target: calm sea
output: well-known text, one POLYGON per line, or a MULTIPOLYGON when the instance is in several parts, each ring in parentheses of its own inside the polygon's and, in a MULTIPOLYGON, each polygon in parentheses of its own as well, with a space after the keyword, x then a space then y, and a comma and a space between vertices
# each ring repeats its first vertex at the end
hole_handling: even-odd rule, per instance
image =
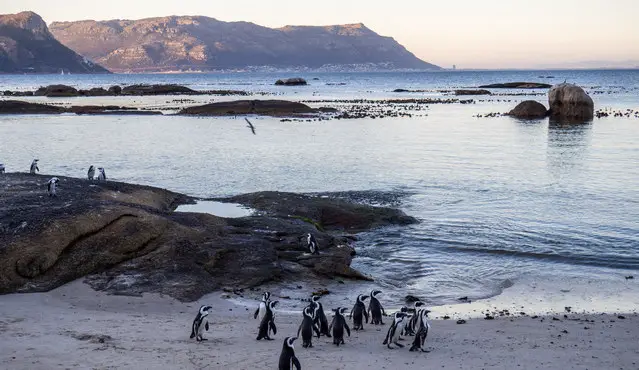
MULTIPOLYGON (((89 165, 104 166, 112 179, 157 186, 202 197, 230 195, 265 190, 304 192, 345 192, 343 196, 377 204, 395 206, 422 220, 417 226, 379 230, 361 235, 355 267, 375 276, 383 287, 400 292, 416 292, 433 303, 451 302, 462 295, 477 298, 494 295, 523 277, 576 276, 592 279, 631 274, 639 269, 639 118, 605 117, 583 125, 561 126, 544 121, 521 121, 507 117, 477 118, 477 114, 508 111, 523 99, 547 100, 545 95, 524 96, 521 90, 494 91, 510 96, 475 97, 476 104, 431 105, 421 117, 305 122, 282 122, 274 118, 254 117, 257 135, 251 135, 242 119, 224 118, 77 116, 0 116, 0 161, 10 171, 26 171, 32 159, 38 157, 42 173, 83 177, 89 165)), ((595 100, 596 108, 639 109, 639 70, 623 71, 533 71, 410 73, 277 74, 105 75, 0 76, 0 90, 27 90, 58 82, 83 88, 139 83, 177 83, 196 89, 239 89, 291 100, 376 99, 408 97, 451 97, 437 90, 473 87, 482 84, 513 81, 570 82, 584 86, 595 100), (273 87, 275 79, 299 76, 307 78, 310 87, 273 87), (392 93, 395 88, 427 90, 416 94, 392 93)), ((160 108, 174 106, 176 97, 128 98, 71 98, 74 104, 121 103, 160 108)), ((198 97, 202 102, 230 97, 198 97)), ((32 98, 56 103, 55 99, 32 98)))

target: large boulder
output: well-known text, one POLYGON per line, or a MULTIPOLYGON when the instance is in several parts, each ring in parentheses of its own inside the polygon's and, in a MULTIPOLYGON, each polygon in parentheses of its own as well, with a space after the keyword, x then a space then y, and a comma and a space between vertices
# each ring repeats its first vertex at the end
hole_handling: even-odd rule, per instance
POLYGON ((275 85, 282 86, 302 86, 307 85, 307 81, 305 79, 301 78, 288 78, 290 79, 281 80, 277 80, 275 84, 275 85))
POLYGON ((548 111, 544 105, 536 101, 529 100, 520 103, 512 110, 508 114, 508 115, 519 118, 530 119, 535 119, 547 117, 548 111))
POLYGON ((34 92, 34 96, 58 97, 71 97, 80 96, 79 91, 75 88, 70 86, 64 85, 51 85, 40 88, 34 92))
POLYGON ((132 95, 136 96, 153 95, 195 95, 200 93, 187 87, 173 84, 167 84, 165 85, 132 85, 122 88, 121 93, 123 95, 132 95))
POLYGON ((461 96, 468 95, 491 95, 491 91, 483 89, 478 89, 480 90, 455 90, 455 95, 461 96))
POLYGON ((580 87, 576 85, 567 83, 562 83, 552 87, 548 95, 551 119, 568 121, 583 122, 592 120, 594 115, 594 103, 591 97, 580 87))
POLYGON ((239 100, 237 101, 218 102, 199 106, 189 107, 182 110, 177 114, 185 115, 214 116, 239 115, 254 114, 276 116, 293 116, 314 113, 319 111, 301 103, 282 100, 239 100))
POLYGON ((543 83, 529 82, 509 82, 507 83, 500 83, 484 85, 479 86, 479 88, 493 88, 514 89, 536 89, 549 88, 553 85, 543 83))

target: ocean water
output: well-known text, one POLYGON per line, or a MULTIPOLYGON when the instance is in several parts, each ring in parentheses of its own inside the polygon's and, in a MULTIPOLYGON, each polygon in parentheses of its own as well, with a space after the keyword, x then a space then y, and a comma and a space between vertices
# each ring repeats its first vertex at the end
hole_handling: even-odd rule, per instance
MULTIPOLYGON (((472 299, 494 296, 523 279, 621 279, 639 271, 639 118, 609 117, 578 125, 565 126, 543 121, 523 121, 508 117, 476 118, 477 114, 509 111, 520 101, 530 99, 546 102, 545 90, 493 90, 501 95, 472 97, 476 104, 431 104, 422 115, 411 118, 362 119, 313 122, 282 122, 277 118, 253 117, 258 135, 252 135, 242 119, 165 116, 0 116, 0 161, 9 171, 27 171, 32 158, 39 158, 41 173, 83 177, 89 165, 104 166, 111 179, 157 186, 201 197, 223 196, 265 190, 304 192, 342 192, 344 197, 400 208, 422 222, 408 227, 391 227, 361 234, 354 266, 378 279, 376 283, 396 295, 416 294, 433 304, 451 303, 466 295, 472 299)), ((585 87, 595 101, 596 108, 639 109, 639 71, 542 71, 302 74, 311 84, 305 87, 273 87, 274 80, 298 75, 283 74, 99 75, 0 76, 0 90, 27 90, 58 82, 83 88, 134 83, 177 83, 197 89, 238 89, 267 95, 259 97, 310 101, 317 100, 452 97, 441 91, 507 81, 572 82, 585 87), (397 88, 426 90, 420 93, 392 93, 397 88)), ((176 97, 105 98, 63 99, 19 98, 67 104, 129 104, 158 108, 174 106, 176 97)), ((187 97, 202 102, 238 97, 187 97)), ((309 103, 317 107, 327 103, 309 103)))

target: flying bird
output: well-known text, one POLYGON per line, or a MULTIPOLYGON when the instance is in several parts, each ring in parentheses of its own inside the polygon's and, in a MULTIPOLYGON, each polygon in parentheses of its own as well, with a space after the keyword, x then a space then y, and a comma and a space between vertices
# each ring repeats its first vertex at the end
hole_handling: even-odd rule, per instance
POLYGON ((253 125, 246 117, 245 119, 248 124, 247 128, 248 127, 249 127, 254 135, 256 135, 255 127, 253 125))

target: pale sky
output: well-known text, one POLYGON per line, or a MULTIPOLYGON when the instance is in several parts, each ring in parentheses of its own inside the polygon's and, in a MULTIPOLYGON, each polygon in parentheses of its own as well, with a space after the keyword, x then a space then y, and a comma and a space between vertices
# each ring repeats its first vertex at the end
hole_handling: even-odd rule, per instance
POLYGON ((270 27, 289 25, 323 25, 361 22, 381 35, 391 36, 425 61, 449 68, 454 64, 459 68, 527 68, 572 66, 576 63, 596 61, 618 63, 639 66, 639 0, 380 0, 175 0, 0 0, 0 14, 13 13, 25 10, 31 10, 41 15, 47 22, 80 20, 135 19, 171 15, 203 15, 226 21, 248 21, 270 27))

